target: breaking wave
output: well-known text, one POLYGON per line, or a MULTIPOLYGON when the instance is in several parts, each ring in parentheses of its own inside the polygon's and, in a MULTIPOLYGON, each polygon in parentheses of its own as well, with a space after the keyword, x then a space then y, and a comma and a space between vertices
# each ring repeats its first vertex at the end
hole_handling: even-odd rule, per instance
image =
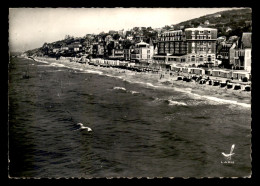
POLYGON ((215 97, 209 96, 201 96, 203 97, 210 100, 220 103, 223 103, 239 105, 244 107, 249 108, 251 107, 251 104, 244 103, 240 103, 236 101, 232 100, 228 100, 215 97))
POLYGON ((126 91, 127 90, 123 87, 113 87, 113 89, 118 90, 122 90, 126 91))
POLYGON ((169 105, 178 105, 187 106, 187 104, 183 102, 180 102, 171 100, 167 100, 169 105))
POLYGON ((140 92, 134 91, 128 91, 132 94, 140 94, 140 92))

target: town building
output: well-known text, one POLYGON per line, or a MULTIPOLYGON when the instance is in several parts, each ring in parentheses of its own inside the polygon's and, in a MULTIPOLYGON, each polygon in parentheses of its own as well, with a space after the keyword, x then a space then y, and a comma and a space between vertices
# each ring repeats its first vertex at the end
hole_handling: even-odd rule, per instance
POLYGON ((252 45, 251 41, 252 33, 250 32, 245 32, 242 34, 242 38, 238 41, 238 44, 235 49, 234 63, 235 69, 245 70, 247 71, 251 71, 251 53, 252 45))
POLYGON ((189 28, 185 29, 185 33, 187 45, 187 62, 190 62, 195 64, 196 66, 200 64, 209 63, 215 63, 216 53, 216 51, 217 29, 211 28, 205 28, 200 27, 196 28, 189 28))
POLYGON ((124 59, 124 50, 122 46, 121 45, 117 45, 116 47, 112 49, 112 55, 108 57, 110 58, 117 59, 124 59))
POLYGON ((107 44, 109 44, 112 40, 113 42, 113 37, 111 35, 107 35, 105 38, 106 45, 107 44))
POLYGON ((134 45, 128 45, 130 46, 125 46, 124 49, 124 60, 129 61, 131 60, 131 52, 135 51, 134 50, 134 45))
POLYGON ((222 61, 222 65, 226 68, 228 68, 230 64, 230 49, 232 46, 232 44, 230 43, 222 42, 219 46, 218 44, 217 51, 217 59, 222 61))
POLYGON ((134 49, 131 53, 131 60, 134 60, 138 62, 144 61, 148 62, 152 60, 153 55, 154 51, 152 50, 154 50, 153 45, 151 45, 142 41, 140 42, 136 44, 135 43, 135 47, 134 49))
POLYGON ((100 44, 94 44, 92 48, 92 55, 95 57, 103 57, 104 55, 105 49, 104 45, 100 44))
POLYGON ((127 35, 126 39, 127 39, 131 41, 133 40, 133 36, 131 35, 127 35))
POLYGON ((158 47, 157 52, 153 59, 154 59, 156 63, 165 63, 184 62, 186 61, 187 47, 187 45, 184 32, 181 30, 176 30, 174 31, 168 31, 161 34, 159 39, 157 47, 158 47))
POLYGON ((143 35, 138 34, 134 36, 134 40, 136 43, 141 42, 143 41, 144 37, 143 35))
POLYGON ((70 43, 72 44, 68 45, 69 50, 74 52, 78 52, 78 51, 82 50, 82 44, 81 46, 80 42, 73 42, 75 43, 70 43))

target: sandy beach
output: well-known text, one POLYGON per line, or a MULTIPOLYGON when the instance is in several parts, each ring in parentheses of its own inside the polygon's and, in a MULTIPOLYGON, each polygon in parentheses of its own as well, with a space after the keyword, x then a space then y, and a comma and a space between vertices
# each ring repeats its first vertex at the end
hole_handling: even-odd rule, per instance
POLYGON ((181 92, 185 92, 188 94, 199 95, 211 100, 221 102, 232 103, 243 106, 250 107, 251 101, 251 91, 228 89, 226 87, 214 86, 206 84, 199 84, 199 82, 188 82, 180 80, 177 80, 177 74, 172 75, 168 72, 163 71, 158 73, 146 72, 137 72, 123 69, 115 68, 111 68, 99 67, 87 64, 82 64, 74 62, 70 62, 66 59, 57 60, 52 58, 42 58, 38 57, 35 61, 46 61, 55 65, 56 64, 63 65, 70 68, 77 70, 86 71, 92 73, 97 73, 109 76, 117 77, 130 82, 135 83, 142 83, 148 86, 153 86, 159 88, 174 88, 181 92), (163 77, 160 75, 163 74, 163 77))

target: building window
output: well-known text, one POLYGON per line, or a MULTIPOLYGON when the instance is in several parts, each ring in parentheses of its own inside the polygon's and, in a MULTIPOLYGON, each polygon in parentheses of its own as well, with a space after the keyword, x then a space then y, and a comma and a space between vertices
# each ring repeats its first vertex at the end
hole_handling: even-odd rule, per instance
POLYGON ((208 31, 208 34, 212 33, 210 32, 212 31, 208 31))
POLYGON ((208 39, 211 39, 211 35, 208 35, 208 39))
POLYGON ((191 59, 192 62, 196 61, 195 60, 195 56, 192 56, 191 59))
POLYGON ((201 34, 205 33, 203 31, 199 31, 200 35, 201 34))
POLYGON ((199 60, 202 61, 203 61, 203 56, 200 56, 199 60))
POLYGON ((211 62, 211 56, 208 56, 208 62, 211 62))

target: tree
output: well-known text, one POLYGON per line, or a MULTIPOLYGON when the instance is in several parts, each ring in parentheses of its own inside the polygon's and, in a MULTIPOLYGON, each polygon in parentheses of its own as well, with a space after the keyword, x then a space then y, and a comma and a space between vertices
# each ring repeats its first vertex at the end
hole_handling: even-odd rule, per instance
POLYGON ((163 29, 168 30, 171 28, 169 25, 165 25, 163 28, 163 29))
POLYGON ((74 38, 74 36, 66 35, 65 36, 65 40, 74 38))
POLYGON ((113 37, 114 40, 118 40, 120 37, 120 35, 118 34, 114 34, 113 37))

